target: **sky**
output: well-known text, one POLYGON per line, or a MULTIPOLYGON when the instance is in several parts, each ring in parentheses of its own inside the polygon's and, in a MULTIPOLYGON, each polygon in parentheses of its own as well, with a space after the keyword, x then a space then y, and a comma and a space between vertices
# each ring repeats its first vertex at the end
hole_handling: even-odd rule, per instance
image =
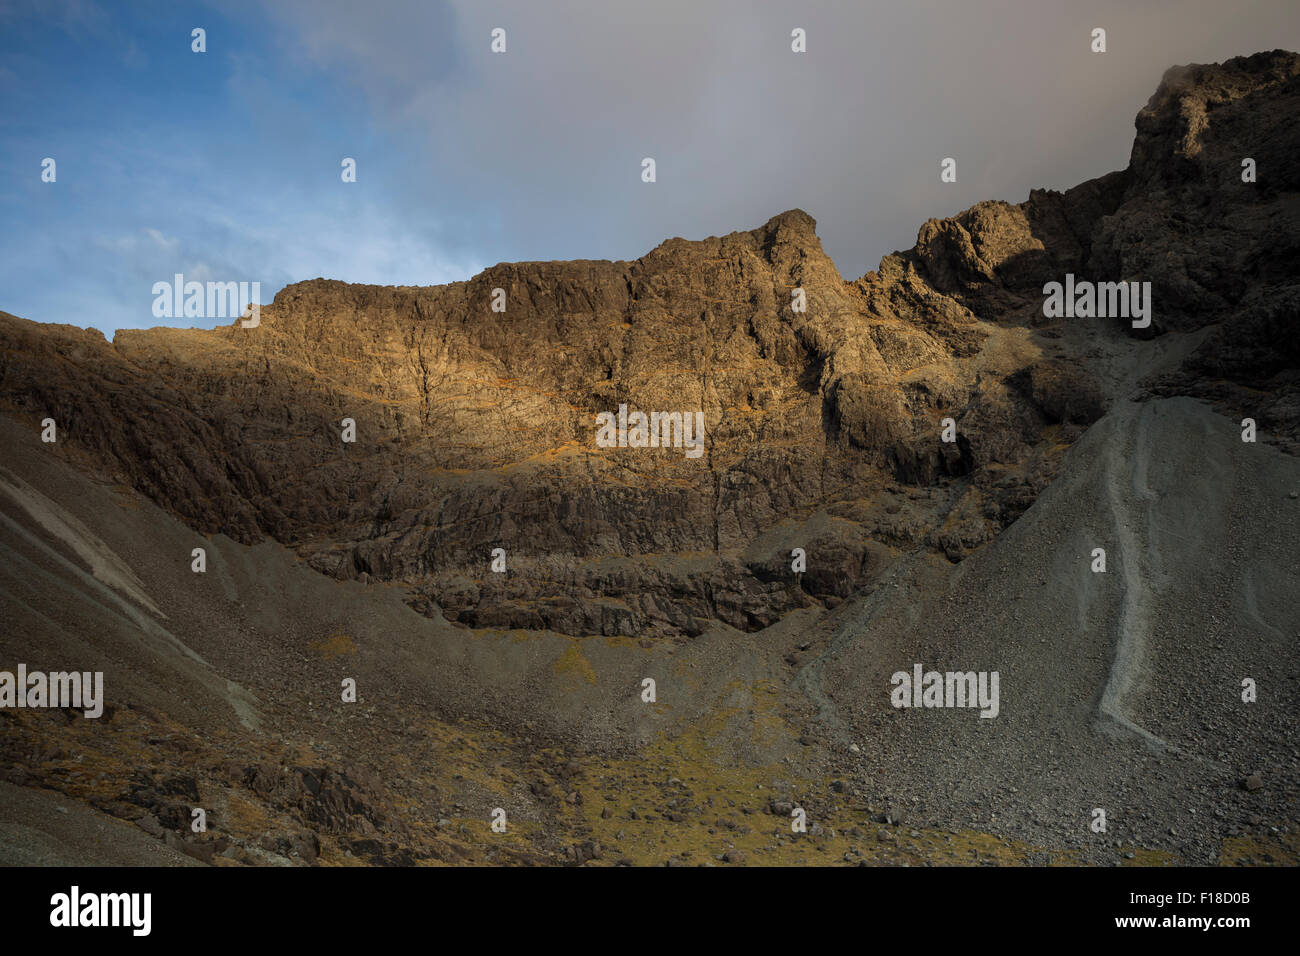
POLYGON ((511 0, 294 0, 187 3, 168 0, 0 0, 0 310, 34 320, 101 329, 229 325, 230 318, 156 318, 154 285, 181 273, 187 281, 259 281, 263 304, 288 283, 319 277, 390 285, 429 285, 465 279, 503 260, 636 259, 670 237, 698 239, 756 227, 787 208, 802 208, 816 219, 823 246, 846 278, 858 278, 892 251, 912 247, 921 224, 990 198, 1022 202, 1032 188, 1063 189, 1127 165, 1135 118, 1171 64, 1218 61, 1273 48, 1300 49, 1300 4, 1293 0, 798 0, 511 0), (940 182, 940 163, 957 160, 957 182, 940 182), (1106 29, 1106 53, 1092 53, 1092 30, 1106 29), (795 28, 806 31, 806 53, 790 49, 795 28), (656 182, 642 182, 645 157, 655 159, 656 182), (356 182, 343 182, 343 159, 356 162, 356 182), (495 28, 505 30, 505 53, 491 50, 495 28), (205 30, 205 52, 193 51, 195 28, 205 30), (55 159, 55 181, 42 179, 46 158, 55 159))

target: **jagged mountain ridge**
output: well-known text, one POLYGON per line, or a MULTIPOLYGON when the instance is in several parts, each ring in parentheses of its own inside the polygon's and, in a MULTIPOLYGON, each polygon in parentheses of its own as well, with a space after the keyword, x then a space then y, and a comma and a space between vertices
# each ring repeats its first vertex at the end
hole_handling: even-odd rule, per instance
POLYGON ((483 288, 383 289, 318 282, 287 288, 256 331, 123 333, 111 347, 97 334, 0 317, 0 445, 1 657, 34 668, 104 670, 108 706, 98 722, 57 710, 0 711, 0 859, 50 861, 50 835, 68 863, 170 849, 215 864, 476 862, 809 863, 1294 862, 1296 851, 1296 644, 1300 462, 1265 443, 1294 449, 1294 314, 1286 311, 1295 187, 1239 188, 1240 153, 1261 157, 1261 183, 1294 183, 1295 56, 1265 53, 1218 66, 1173 69, 1138 123, 1168 143, 1141 153, 1172 184, 1159 204, 1130 170, 1017 206, 992 202, 922 228, 922 242, 857 282, 806 279, 805 217, 703 243, 668 242, 656 274, 633 262, 502 266, 478 278, 483 288), (748 361, 741 369, 708 368, 714 396, 771 387, 773 408, 720 406, 731 429, 697 462, 677 451, 597 452, 590 412, 647 387, 671 410, 708 392, 690 348, 721 355, 730 344, 748 361), (1156 323, 1139 340, 1125 322, 1044 320, 1040 281, 1065 273, 1156 282, 1156 323), (999 719, 961 709, 896 711, 889 675, 916 664, 1002 673, 999 719), (706 308, 704 265, 682 273, 683 251, 722 259, 727 281, 781 303, 795 280, 812 290, 811 312, 766 323, 752 306, 706 308), (512 292, 567 305, 516 330, 477 305, 510 269, 532 278, 512 292), (269 540, 251 548, 210 533, 206 575, 191 574, 188 551, 219 525, 247 540, 276 534, 329 574, 357 574, 357 555, 395 587, 329 580, 269 540), (667 317, 606 324, 578 277, 599 273, 612 302, 628 307, 634 267, 667 317), (490 616, 643 632, 643 641, 485 628, 490 616), (716 613, 749 626, 807 600, 755 634, 717 623, 690 641, 649 640, 716 613), (585 351, 562 362, 535 344, 588 337, 620 360, 613 376, 585 351), (399 572, 426 547, 465 547, 466 559, 405 582, 399 572), (936 452, 935 411, 953 393, 966 445, 936 452), (415 615, 401 601, 402 584, 439 600, 466 630, 415 615), (1196 282, 1216 295, 1186 314, 1158 306, 1174 285, 1196 282), (827 560, 842 541, 849 570, 861 541, 876 563, 854 581, 827 560), (638 325, 665 337, 657 360, 621 350, 638 325), (584 526, 595 543, 586 561, 546 552, 584 526), (1029 502, 1009 528, 967 554, 960 521, 984 533, 1029 502), (842 499, 800 526, 780 508, 819 496, 842 499), (486 550, 507 536, 511 572, 489 577, 486 550), (785 555, 808 545, 811 572, 792 589, 785 555), (806 839, 782 835, 795 800, 813 823, 806 839), (753 320, 793 350, 761 355, 753 320), (1240 443, 1237 421, 1258 416, 1263 443, 1240 443), (337 442, 344 413, 361 425, 355 447, 337 442), (653 552, 647 543, 704 542, 700 552, 653 552), (189 831, 192 806, 210 809, 208 835, 189 831), (60 443, 40 443, 39 420, 57 417, 60 443), (487 829, 493 807, 509 807, 509 833, 487 829), (1109 550, 1109 573, 1091 573, 1091 548, 1109 550), (1259 682, 1256 704, 1238 698, 1243 674, 1259 682), (1110 832, 1089 829, 1092 808, 1108 808, 1110 832), (741 426, 791 443, 745 444, 741 426), (342 677, 357 680, 359 702, 339 701, 342 677), (1004 421, 1032 423, 1022 449, 1004 421), (645 675, 659 682, 655 706, 640 697, 645 675), (409 530, 425 508, 441 531, 409 530), (1226 419, 1199 402, 1147 393, 1211 397, 1226 419), (816 310, 835 291, 850 311, 816 310), (1108 412, 1070 444, 1098 407, 1108 412), (597 583, 586 595, 565 574, 597 583), (552 445, 573 426, 577 445, 552 445))
POLYGON ((1158 391, 1247 403, 1269 438, 1293 444, 1297 434, 1294 260, 1297 207, 1294 121, 1300 58, 1278 50, 1213 66, 1171 69, 1139 118, 1130 167, 1062 193, 1035 190, 1026 203, 987 202, 921 227, 917 244, 856 281, 844 281, 821 248, 812 218, 795 209, 754 230, 692 242, 673 238, 635 262, 503 263, 462 284, 389 288, 316 280, 285 287, 254 329, 120 331, 111 344, 96 332, 0 317, 0 403, 33 426, 47 415, 60 424, 63 452, 145 494, 198 530, 250 543, 268 536, 290 545, 322 573, 400 582, 417 608, 467 626, 548 629, 568 634, 698 635, 714 620, 755 631, 799 607, 831 606, 870 585, 904 553, 931 548, 957 561, 1016 519, 1057 474, 1063 452, 1108 404, 1092 358, 1061 321, 1042 318, 1042 285, 1063 275, 1153 282, 1156 334, 1216 326, 1181 371, 1152 384, 1158 391), (703 410, 708 432, 706 457, 691 461, 678 450, 597 449, 594 416, 624 404, 646 411, 703 410), (790 548, 809 551, 809 572, 791 582, 790 548), (1241 184, 1239 158, 1257 159, 1260 182, 1241 184), (489 553, 504 547, 511 572, 489 573, 489 553), (955 446, 937 440, 944 416, 958 424, 955 446), (356 419, 358 442, 340 442, 339 421, 356 419), (791 310, 792 288, 806 290, 807 313, 791 310), (506 290, 506 312, 491 312, 492 289, 506 290))

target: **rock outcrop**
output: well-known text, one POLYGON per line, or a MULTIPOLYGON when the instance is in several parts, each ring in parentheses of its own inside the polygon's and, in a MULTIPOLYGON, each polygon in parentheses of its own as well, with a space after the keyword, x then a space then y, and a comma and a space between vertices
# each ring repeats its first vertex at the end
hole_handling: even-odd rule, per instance
POLYGON ((1056 474, 1063 450, 1108 407, 1103 372, 1042 312, 1043 284, 1063 277, 1153 282, 1154 322, 1142 335, 1212 330, 1183 367, 1151 388, 1246 405, 1268 438, 1293 446, 1300 434, 1296 344, 1300 57, 1282 51, 1171 71, 1139 117, 1130 167, 1061 193, 1035 190, 1024 204, 989 202, 921 227, 915 248, 886 257, 876 272, 846 283, 822 249, 811 217, 794 209, 753 230, 695 241, 672 238, 636 261, 499 264, 468 281, 435 287, 367 287, 319 279, 285 287, 252 329, 120 331, 110 344, 97 332, 0 316, 0 407, 32 425, 53 417, 64 453, 143 493, 196 529, 250 543, 268 536, 289 545, 325 575, 400 584, 414 607, 470 627, 548 629, 573 635, 695 636, 716 619, 743 630, 759 630, 792 611, 867 590, 901 553, 928 548, 956 562, 1018 518, 1056 474), (599 447, 596 415, 625 406, 645 412, 703 412, 706 450, 599 447), (1259 180, 1242 183, 1241 159, 1254 158, 1259 180), (807 551, 807 573, 791 572, 792 549, 807 551), (494 548, 505 549, 506 573, 490 571, 494 548), (355 421, 356 442, 341 440, 342 420, 355 421), (949 417, 957 440, 940 440, 949 417))

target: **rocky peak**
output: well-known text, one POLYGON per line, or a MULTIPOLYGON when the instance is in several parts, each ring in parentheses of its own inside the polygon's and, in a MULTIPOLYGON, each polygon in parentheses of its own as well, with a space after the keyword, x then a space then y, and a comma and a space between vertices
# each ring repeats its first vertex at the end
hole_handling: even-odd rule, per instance
MULTIPOLYGON (((1300 55, 1286 51, 1278 50, 1230 59, 1221 64, 1195 64, 1171 67, 1164 75, 1160 85, 1136 119, 1137 132, 1130 162, 1133 191, 1148 191, 1156 186, 1175 187, 1190 177, 1205 175, 1210 165, 1226 157, 1213 145, 1222 142, 1223 134, 1233 132, 1235 116, 1244 111, 1254 116, 1260 107, 1267 112, 1288 110, 1297 96, 1296 78, 1300 75, 1300 55), (1238 110, 1224 110, 1236 104, 1238 110)), ((1239 162, 1229 175, 1227 179, 1239 179, 1239 162)))

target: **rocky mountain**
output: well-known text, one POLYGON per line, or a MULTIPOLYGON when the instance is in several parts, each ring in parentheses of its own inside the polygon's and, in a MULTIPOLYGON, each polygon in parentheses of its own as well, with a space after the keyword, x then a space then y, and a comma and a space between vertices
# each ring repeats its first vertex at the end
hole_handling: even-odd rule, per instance
MULTIPOLYGON (((153 646, 196 646, 199 662, 183 664, 199 709, 228 707, 252 740, 264 725, 353 734, 352 717, 327 717, 268 675, 301 666, 325 681, 367 614, 383 614, 363 663, 451 721, 489 720, 510 733, 517 766, 527 764, 525 736, 567 741, 570 751, 527 790, 530 813, 548 814, 546 793, 589 771, 584 754, 648 745, 664 727, 648 725, 630 688, 663 653, 699 672, 660 681, 678 692, 674 724, 682 734, 747 686, 740 722, 710 739, 738 762, 794 761, 782 774, 849 779, 823 795, 828 816, 850 790, 898 809, 905 769, 930 732, 889 743, 888 672, 959 651, 1048 687, 1066 669, 1080 682, 1063 702, 1028 692, 992 767, 999 788, 1044 754, 1045 712, 1071 718, 1051 754, 1074 768, 1033 796, 1036 846, 1060 838, 1048 823, 1088 762, 1097 714, 1124 728, 1177 720, 1175 706, 1132 707, 1131 686, 1169 677, 1158 639, 1129 655, 1125 628, 1180 615, 1132 598, 1161 563, 1160 585, 1184 595, 1193 573, 1143 528, 1121 462, 1143 461, 1174 485, 1214 461, 1207 483, 1287 495, 1300 445, 1300 55, 1275 50, 1214 65, 1171 68, 1141 113, 1129 166, 1062 193, 1036 189, 1024 203, 988 202, 921 227, 915 246, 846 281, 823 251, 810 215, 791 209, 755 229, 694 241, 672 238, 637 260, 502 264, 448 286, 386 288, 315 279, 283 288, 253 327, 100 332, 0 315, 0 409, 6 417, 7 549, 44 568, 29 535, 53 535, 40 495, 115 486, 149 522, 105 529, 110 499, 74 518, 120 551, 141 534, 167 545, 126 565, 168 592, 148 622, 85 626, 150 630, 153 646), (1046 315, 1045 285, 1073 281, 1150 283, 1151 321, 1046 315), (703 450, 601 446, 598 415, 628 411, 703 413, 703 450), (232 568, 225 601, 185 595, 193 540, 202 540, 232 568), (1121 556, 1127 592, 1085 596, 1090 549, 1101 541, 1121 556), (1054 647, 1066 625, 1041 615, 1064 600, 1090 628, 1076 659, 1054 647), (1225 421, 1256 421, 1262 458, 1245 473, 1225 421), (765 737, 760 700, 768 683, 787 689, 765 737), (237 638, 208 628, 227 612, 244 620, 237 638), (325 614, 327 579, 348 584, 325 614), (39 442, 45 418, 58 425, 56 444, 39 442), (1007 568, 1033 553, 1024 581, 1007 568), (626 703, 601 695, 627 683, 626 703)), ((364 855, 405 863, 422 844, 369 771, 297 761, 292 779, 258 767, 274 758, 251 744, 246 766, 211 761, 209 786, 290 815, 314 836, 290 836, 277 852, 314 861, 321 831, 373 842, 364 855)), ((1234 729, 1235 745, 1295 787, 1296 768, 1280 709, 1234 729)), ((1297 523, 1291 513, 1254 511, 1201 548, 1272 553, 1269 536, 1297 523)), ((36 578, 14 574, 4 588, 26 625, 2 646, 8 660, 60 617, 28 592, 36 578)), ((1293 602, 1247 609, 1283 657, 1263 669, 1295 665, 1293 602)), ((917 793, 970 786, 961 767, 939 762, 912 783, 917 793)), ((167 720, 191 727, 208 720, 150 692, 138 673, 133 685, 167 720)), ((1271 586, 1286 591, 1300 573, 1283 551, 1270 564, 1271 586)), ((1189 783, 1179 771, 1141 797, 1152 807, 1189 783)), ((1168 726, 1151 736, 1184 755, 1199 745, 1168 726)), ((16 764, 48 732, 25 727, 10 755, 16 764)), ((1150 755, 1126 739, 1114 766, 1144 766, 1150 755)), ((391 760, 399 741, 379 736, 360 752, 391 760)), ((578 815, 559 830, 599 836, 600 821, 578 815)), ((1224 787, 1239 775, 1217 745, 1212 761, 1224 787)), ((120 795, 101 802, 115 816, 144 804, 120 795)), ((49 588, 81 587, 66 568, 49 571, 49 588)), ((1131 832, 1136 845, 1155 846, 1156 820, 1131 832)), ((1200 860, 1217 837, 1206 831, 1184 854, 1200 860)), ((518 859, 560 851, 539 840, 518 859)), ((980 832, 1000 827, 977 812, 980 832)))
POLYGON ((1286 153, 1296 105, 1294 57, 1274 52, 1212 68, 1172 70, 1139 118, 1131 167, 1060 194, 1036 190, 1025 204, 990 202, 923 226, 914 249, 885 258, 878 271, 845 283, 821 248, 812 218, 795 209, 754 230, 700 241, 669 240, 636 262, 503 263, 462 284, 388 289, 317 280, 284 288, 253 329, 124 331, 110 345, 98 333, 4 320, 3 401, 16 413, 59 421, 69 444, 197 529, 251 543, 268 536, 291 545, 323 574, 402 582, 416 607, 474 626, 547 628, 569 634, 698 635, 711 619, 752 631, 799 607, 866 588, 898 549, 934 548, 956 561, 1016 519, 1057 472, 1060 451, 1105 410, 1103 392, 1075 356, 1039 344, 1060 332, 1042 317, 1043 284, 1061 277, 1153 282, 1154 334, 1220 326, 1169 391, 1202 393, 1277 384, 1280 393, 1261 415, 1280 440, 1296 440, 1294 384, 1269 380, 1295 366, 1294 344, 1279 333, 1295 310, 1295 163, 1286 153), (677 450, 597 448, 596 414, 628 409, 704 412, 708 455, 693 461, 677 450), (791 546, 815 549, 820 559, 791 587, 786 572, 791 546), (513 573, 490 575, 490 554, 503 547, 513 573), (1249 153, 1259 166, 1258 181, 1242 183, 1240 159, 1249 153), (939 441, 942 418, 955 419, 958 441, 939 441), (356 443, 341 441, 341 419, 356 421, 356 443), (791 291, 805 293, 806 312, 795 312, 791 291), (504 311, 492 311, 493 289, 504 291, 504 311))

